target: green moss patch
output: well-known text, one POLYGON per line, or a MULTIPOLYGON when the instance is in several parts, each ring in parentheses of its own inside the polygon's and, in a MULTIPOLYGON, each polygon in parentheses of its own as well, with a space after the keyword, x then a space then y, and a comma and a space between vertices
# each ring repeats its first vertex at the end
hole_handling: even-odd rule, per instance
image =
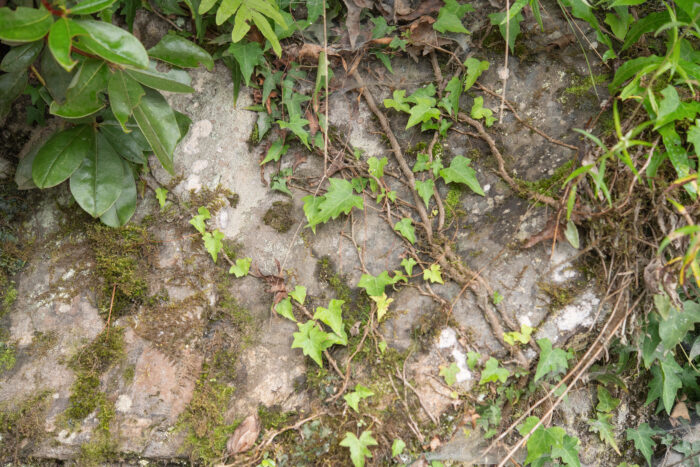
POLYGON ((0 405, 0 435, 2 442, 0 442, 0 459, 7 461, 12 458, 16 465, 23 448, 27 448, 41 440, 45 432, 44 426, 46 411, 48 410, 51 398, 51 392, 46 390, 38 392, 24 400, 13 408, 8 405, 0 405), (22 446, 25 440, 32 441, 26 446, 22 446))
POLYGON ((263 218, 263 222, 277 231, 281 233, 287 232, 295 224, 291 214, 293 209, 293 205, 291 202, 279 201, 275 201, 271 207, 266 212, 263 218))

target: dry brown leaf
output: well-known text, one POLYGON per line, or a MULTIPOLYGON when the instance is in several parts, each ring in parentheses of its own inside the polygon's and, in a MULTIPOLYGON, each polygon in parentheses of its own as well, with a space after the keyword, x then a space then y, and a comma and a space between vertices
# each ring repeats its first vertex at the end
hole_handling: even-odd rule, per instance
POLYGON ((394 0, 394 13, 398 16, 404 16, 410 14, 412 11, 410 7, 410 3, 405 0, 394 0))
POLYGON ((551 219, 541 231, 533 235, 523 244, 522 248, 530 248, 545 240, 553 239, 556 230, 557 240, 564 240, 564 233, 565 227, 559 225, 557 229, 557 223, 555 219, 551 219))
POLYGON ((305 114, 305 118, 309 121, 309 129, 311 137, 315 136, 319 129, 319 123, 315 113, 308 107, 305 114))
POLYGON ((430 442, 430 447, 431 451, 434 451, 442 445, 442 443, 438 437, 436 435, 430 442))
POLYGON ((438 36, 437 32, 433 28, 433 24, 436 20, 429 16, 422 16, 409 26, 410 34, 410 44, 407 49, 412 58, 417 61, 419 56, 426 55, 431 52, 434 48, 443 46, 451 42, 443 37, 438 36))
POLYGON ((674 427, 680 425, 680 419, 685 419, 686 421, 690 421, 689 411, 685 402, 679 401, 675 406, 670 416, 670 422, 674 427))
POLYGON ((249 450, 255 443, 260 432, 260 421, 257 413, 254 413, 246 418, 238 427, 229 438, 226 446, 228 455, 234 455, 249 450))
POLYGON ((443 5, 442 0, 425 0, 420 2, 420 5, 413 11, 407 14, 403 15, 399 14, 400 15, 396 18, 404 22, 409 22, 421 17, 421 16, 433 14, 438 12, 443 5))
POLYGON ((346 25, 349 40, 351 48, 354 49, 358 37, 360 33, 360 16, 362 8, 357 6, 353 0, 343 0, 347 8, 346 25))

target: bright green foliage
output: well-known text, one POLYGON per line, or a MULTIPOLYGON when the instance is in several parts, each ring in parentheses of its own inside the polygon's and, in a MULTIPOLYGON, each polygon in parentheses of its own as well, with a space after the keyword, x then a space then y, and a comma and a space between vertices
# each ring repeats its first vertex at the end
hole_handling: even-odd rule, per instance
POLYGON ((409 106, 405 97, 406 91, 404 90, 393 90, 393 99, 384 99, 384 106, 387 108, 392 108, 400 112, 404 112, 408 113, 410 110, 410 106, 409 106))
POLYGON ((660 433, 655 429, 650 427, 648 423, 643 423, 636 429, 628 428, 626 431, 626 439, 629 441, 633 441, 635 447, 645 458, 649 466, 651 466, 651 460, 656 443, 651 437, 660 433))
MULTIPOLYGON (((565 430, 560 427, 552 427, 546 428, 539 426, 531 435, 526 444, 528 453, 525 463, 527 465, 545 465, 546 462, 559 458, 566 467, 580 467, 580 462, 578 456, 579 440, 566 434, 565 430)), ((523 424, 518 427, 519 433, 524 436, 531 432, 539 421, 539 417, 529 416, 523 424)))
POLYGON ((439 375, 443 377, 445 381, 448 386, 452 386, 456 381, 456 376, 460 370, 456 363, 452 362, 448 367, 444 365, 440 367, 439 375))
POLYGON ((330 327, 336 335, 346 338, 342 316, 342 306, 345 302, 342 300, 332 299, 329 304, 329 308, 319 307, 317 308, 313 318, 319 320, 330 327))
POLYGON ((154 191, 160 207, 162 211, 165 208, 168 191, 168 190, 162 187, 159 187, 154 191))
POLYGON ((521 11, 527 4, 529 0, 517 0, 511 4, 510 9, 506 12, 493 13, 488 15, 491 21, 491 24, 499 26, 502 37, 508 41, 508 46, 513 54, 514 51, 515 41, 520 32, 520 24, 524 19, 521 11))
POLYGON ((292 321, 298 322, 293 313, 293 308, 291 299, 288 297, 279 302, 274 308, 275 312, 284 317, 292 321))
POLYGON ((499 303, 503 301, 504 298, 502 294, 497 290, 495 290, 493 294, 492 299, 494 305, 498 305, 499 303))
POLYGON ((323 196, 317 197, 311 196, 307 196, 302 199, 305 203, 303 208, 308 221, 307 227, 309 227, 315 232, 316 225, 327 222, 331 219, 335 219, 341 214, 349 214, 353 207, 362 210, 364 206, 362 197, 353 194, 353 189, 351 183, 347 180, 336 178, 331 178, 328 192, 323 196))
POLYGON ((167 63, 183 68, 197 68, 200 64, 205 66, 210 72, 213 68, 214 62, 211 56, 202 48, 178 35, 170 33, 163 37, 159 43, 148 51, 149 56, 167 63))
POLYGON ((405 442, 401 439, 395 439, 392 444, 392 457, 395 457, 403 453, 404 450, 406 446, 405 442))
POLYGON ((205 207, 198 207, 198 214, 193 217, 189 222, 190 224, 194 226, 196 230, 202 234, 204 234, 206 230, 206 226, 205 221, 211 218, 209 210, 205 207))
POLYGON ((580 247, 579 234, 578 229, 574 222, 570 220, 568 220, 566 228, 564 232, 566 238, 573 248, 577 249, 580 247))
POLYGON ((528 344, 530 341, 531 335, 534 330, 535 329, 525 324, 521 324, 521 328, 520 332, 515 331, 504 333, 503 337, 504 341, 510 345, 515 345, 517 342, 521 344, 528 344))
POLYGON ((658 365, 652 366, 651 371, 653 377, 649 385, 649 390, 645 404, 646 405, 660 398, 660 404, 657 408, 658 411, 665 409, 668 414, 671 413, 678 390, 682 388, 683 384, 680 376, 683 371, 679 364, 675 361, 673 353, 669 352, 663 358, 659 360, 658 365))
POLYGON ((540 348, 540 355, 534 380, 536 382, 543 377, 550 374, 554 376, 563 373, 565 373, 568 368, 568 360, 573 358, 572 352, 567 352, 561 349, 552 349, 552 344, 548 338, 538 339, 537 343, 540 348))
POLYGON ((303 286, 297 285, 293 291, 289 293, 289 296, 296 300, 300 305, 304 305, 304 304, 306 297, 307 292, 307 288, 303 286))
POLYGON ((431 197, 432 198, 434 191, 434 180, 430 178, 424 181, 416 180, 415 185, 416 190, 423 201, 424 201, 426 208, 428 208, 431 197))
POLYGON ((481 385, 486 384, 490 382, 494 382, 498 381, 501 383, 505 383, 510 374, 508 370, 504 368, 499 366, 499 362, 496 358, 491 357, 486 363, 482 371, 481 376, 479 383, 481 385))
POLYGON ((256 66, 263 64, 263 50, 257 42, 237 42, 239 43, 234 43, 229 46, 228 52, 234 56, 238 63, 244 80, 247 86, 250 86, 250 79, 256 66))
POLYGON ((354 391, 343 396, 344 399, 349 407, 351 407, 355 412, 359 412, 359 407, 358 409, 359 402, 363 399, 373 396, 374 394, 370 389, 358 383, 355 387, 354 391))
POLYGON ((418 263, 411 257, 407 258, 405 258, 401 261, 400 265, 404 268, 406 272, 409 276, 412 275, 413 267, 418 263))
POLYGON ((236 259, 235 264, 231 266, 229 270, 229 274, 234 274, 238 278, 242 277, 247 276, 252 262, 252 259, 248 257, 236 259))
POLYGON ((299 332, 293 333, 294 339, 292 344, 292 348, 301 348, 304 355, 311 357, 321 368, 322 364, 322 352, 333 344, 328 341, 326 333, 318 328, 314 320, 310 320, 303 324, 298 323, 299 332))
POLYGON ((405 238, 414 245, 416 240, 415 233, 415 227, 413 226, 413 222, 411 218, 403 218, 394 225, 394 230, 398 231, 405 238))
POLYGON ((462 92, 462 84, 459 76, 454 76, 447 84, 444 91, 447 94, 439 101, 438 105, 443 108, 451 115, 458 113, 459 109, 459 102, 462 92))
POLYGON ((483 107, 483 97, 480 96, 475 98, 471 111, 471 117, 477 119, 485 119, 485 123, 487 127, 491 127, 496 120, 496 118, 492 116, 493 112, 489 109, 483 107))
POLYGON ((272 143, 268 151, 266 156, 260 164, 261 166, 269 162, 274 161, 278 161, 287 151, 289 149, 289 145, 284 144, 284 140, 278 139, 272 143))
POLYGON ((471 160, 460 155, 453 158, 448 168, 444 168, 439 171, 440 176, 445 180, 445 183, 461 183, 466 185, 473 191, 481 196, 485 195, 477 179, 475 170, 469 166, 471 160))
POLYGON ((474 84, 484 71, 488 70, 489 66, 489 61, 481 61, 473 57, 469 57, 464 63, 467 70, 467 73, 464 80, 464 91, 469 90, 474 84))
POLYGON ((437 283, 444 284, 441 274, 441 268, 439 264, 435 263, 427 269, 423 269, 423 279, 432 283, 437 283))
POLYGON ((614 449, 619 456, 620 452, 614 437, 613 428, 610 422, 612 417, 612 414, 598 412, 595 420, 591 419, 586 422, 589 424, 589 431, 593 432, 598 434, 601 440, 614 449))
POLYGON ((210 254, 215 264, 217 261, 218 254, 223 247, 222 241, 225 235, 217 229, 212 232, 205 232, 202 236, 205 248, 210 254))
POLYGON ((433 23, 433 28, 440 33, 451 32, 469 34, 469 32, 463 25, 461 20, 466 13, 473 12, 474 8, 469 4, 461 4, 454 0, 445 0, 445 5, 439 10, 437 19, 435 23, 433 23))
POLYGON ((378 159, 375 157, 371 157, 367 160, 368 166, 368 171, 370 175, 377 178, 381 178, 384 174, 383 170, 387 163, 388 163, 388 159, 385 157, 378 159))
POLYGON ((613 398, 609 391, 602 385, 597 385, 597 393, 598 403, 595 409, 600 412, 607 413, 613 411, 620 403, 620 399, 613 398))
POLYGON ((376 304, 377 308, 377 321, 380 322, 385 315, 388 310, 389 306, 394 300, 393 298, 388 298, 385 292, 380 296, 369 296, 376 304))
POLYGON ((353 463, 354 467, 364 467, 366 458, 371 458, 372 454, 368 448, 371 446, 375 446, 379 443, 372 437, 370 429, 362 432, 362 433, 358 439, 354 434, 347 432, 345 438, 340 443, 341 446, 348 447, 350 450, 350 456, 353 463))
POLYGON ((672 307, 669 307, 668 316, 659 323, 659 334, 664 348, 671 350, 682 341, 689 331, 693 330, 696 323, 700 322, 700 303, 689 301, 683 302, 683 310, 682 312, 672 307))
POLYGON ((468 351, 467 354, 467 365, 470 370, 474 370, 476 366, 476 365, 481 358, 481 356, 479 353, 472 351, 468 351))
POLYGON ((359 287, 364 288, 368 296, 372 297, 373 296, 379 297, 383 295, 386 286, 395 284, 402 278, 395 274, 394 278, 389 277, 388 271, 382 271, 378 276, 374 276, 367 274, 363 274, 357 285, 359 287))

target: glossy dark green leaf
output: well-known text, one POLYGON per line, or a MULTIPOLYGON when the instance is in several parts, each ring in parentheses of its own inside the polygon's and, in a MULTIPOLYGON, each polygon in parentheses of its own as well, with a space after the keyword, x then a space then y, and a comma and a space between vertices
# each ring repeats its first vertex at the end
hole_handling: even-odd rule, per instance
POLYGON ((120 195, 115 202, 100 218, 101 222, 111 227, 120 227, 126 224, 131 218, 135 212, 137 199, 137 191, 133 173, 127 162, 122 160, 124 173, 122 181, 122 190, 120 195))
POLYGON ((17 46, 12 48, 5 56, 0 63, 0 70, 6 72, 18 72, 26 70, 37 58, 43 48, 43 41, 37 41, 17 46))
POLYGON ((108 7, 112 5, 117 0, 84 0, 69 9, 69 12, 73 15, 86 15, 94 13, 103 10, 108 7))
POLYGON ((126 134, 115 121, 115 125, 100 125, 100 132, 106 137, 113 147, 117 148, 119 154, 128 161, 138 164, 144 165, 148 162, 143 152, 150 149, 146 141, 140 141, 143 137, 138 128, 126 134))
POLYGON ((21 71, 19 72, 8 73, 0 75, 0 119, 4 117, 9 111, 12 103, 22 92, 26 87, 28 79, 26 71, 21 71))
POLYGON ((67 19, 63 18, 59 18, 50 28, 48 39, 48 47, 57 62, 67 71, 71 71, 78 62, 71 58, 71 52, 72 38, 69 24, 67 19))
POLYGON ((81 125, 55 134, 40 148, 32 165, 32 177, 36 185, 40 188, 48 188, 59 184, 71 176, 93 149, 94 141, 94 136, 90 127, 86 125, 81 125))
POLYGON ((180 131, 180 140, 187 134, 192 123, 192 120, 185 114, 178 111, 174 110, 174 112, 179 131, 180 131))
POLYGON ((48 48, 44 48, 40 61, 41 73, 46 82, 46 88, 54 100, 61 102, 65 100, 67 89, 70 84, 76 71, 68 72, 61 67, 55 60, 48 48))
POLYGON ((53 22, 53 18, 50 12, 45 9, 40 9, 20 7, 13 11, 8 7, 0 8, 0 39, 15 42, 34 42, 44 37, 48 32, 53 22))
POLYGON ((86 59, 81 65, 71 82, 66 94, 66 99, 64 103, 53 102, 50 107, 50 112, 55 115, 66 118, 81 118, 92 114, 100 110, 105 106, 105 102, 99 95, 106 90, 109 77, 109 73, 107 65, 105 61, 94 59, 86 59))
POLYGON ((140 103, 134 108, 133 115, 139 127, 162 165, 170 174, 174 174, 173 159, 173 152, 181 136, 177 121, 173 110, 160 93, 151 90, 147 90, 140 103))
POLYGON ((151 88, 170 92, 187 93, 195 92, 193 88, 189 86, 190 82, 190 78, 188 73, 182 70, 173 69, 166 73, 159 72, 155 68, 155 64, 153 61, 148 69, 142 69, 138 70, 130 68, 125 69, 126 73, 141 84, 151 88))
POLYGON ((141 98, 145 93, 141 85, 121 70, 118 70, 112 74, 108 84, 108 92, 111 109, 115 116, 122 126, 125 132, 129 131, 125 125, 130 116, 134 107, 138 104, 141 98))
MULTIPOLYGON (((113 147, 103 135, 99 133, 93 136, 95 142, 80 166, 70 177, 70 188, 74 198, 83 209, 94 217, 98 217, 105 213, 118 199, 122 190, 124 174, 124 169, 122 160, 113 147)), ((91 128, 89 131, 94 133, 91 128)))
POLYGON ((15 173, 15 181, 17 188, 21 190, 37 188, 37 187, 32 178, 32 165, 40 147, 39 145, 35 145, 26 155, 19 160, 15 173))
POLYGON ((148 50, 150 56, 170 64, 186 68, 195 68, 202 64, 210 71, 213 69, 214 63, 210 54, 199 46, 188 40, 180 36, 173 34, 168 34, 154 47, 148 50))
POLYGON ((102 21, 86 20, 75 20, 74 22, 85 29, 89 35, 80 36, 75 44, 77 48, 96 55, 110 62, 142 68, 146 68, 149 64, 147 52, 139 40, 128 32, 116 26, 102 21))

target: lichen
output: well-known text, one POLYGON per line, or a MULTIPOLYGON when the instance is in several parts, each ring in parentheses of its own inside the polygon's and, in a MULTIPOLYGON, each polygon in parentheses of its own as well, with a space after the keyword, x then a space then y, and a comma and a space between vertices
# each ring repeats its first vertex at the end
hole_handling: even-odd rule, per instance
POLYGON ((263 222, 277 231, 281 233, 287 232, 294 224, 294 220, 291 214, 294 205, 290 202, 280 201, 275 201, 271 207, 266 212, 263 218, 263 222))

